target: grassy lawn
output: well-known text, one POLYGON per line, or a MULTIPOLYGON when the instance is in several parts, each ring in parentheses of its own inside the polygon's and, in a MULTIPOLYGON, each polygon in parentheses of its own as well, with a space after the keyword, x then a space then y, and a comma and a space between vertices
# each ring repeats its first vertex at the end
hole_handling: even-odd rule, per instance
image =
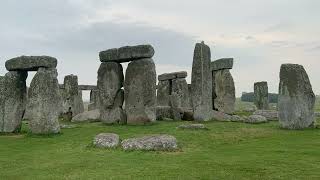
POLYGON ((205 131, 177 130, 176 126, 185 122, 158 122, 153 125, 147 126, 106 126, 99 123, 93 123, 79 124, 77 128, 71 129, 63 129, 61 135, 51 136, 32 136, 27 133, 27 127, 24 123, 22 134, 0 136, 0 179, 111 179, 291 179, 320 179, 320 129, 297 131, 280 130, 276 122, 259 125, 252 125, 240 123, 214 122, 209 122, 205 125, 211 130, 205 131), (95 135, 104 132, 113 132, 119 134, 121 138, 139 137, 148 134, 166 133, 174 136, 178 139, 181 149, 176 152, 148 152, 136 151, 126 152, 120 149, 107 150, 92 148, 91 141, 95 135))

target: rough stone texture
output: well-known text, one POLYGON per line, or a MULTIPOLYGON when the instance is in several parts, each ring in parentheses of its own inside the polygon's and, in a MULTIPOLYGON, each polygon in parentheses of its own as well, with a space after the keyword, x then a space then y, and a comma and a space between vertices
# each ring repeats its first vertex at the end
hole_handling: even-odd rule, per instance
POLYGON ((99 57, 100 55, 100 61, 103 62, 116 62, 120 63, 124 62, 128 62, 145 58, 152 58, 155 52, 153 47, 150 45, 139 45, 137 46, 127 46, 119 48, 110 49, 105 51, 100 52, 99 57))
POLYGON ((94 146, 100 148, 113 148, 117 147, 120 143, 120 140, 119 135, 111 133, 101 133, 96 136, 93 141, 94 146))
POLYGON ((0 132, 7 133, 20 132, 21 127, 21 123, 24 113, 26 106, 26 84, 27 72, 22 72, 10 71, 5 76, 0 79, 0 107, 0 132))
POLYGON ((171 106, 173 107, 182 108, 186 107, 185 108, 191 107, 189 105, 190 100, 189 102, 189 96, 188 85, 186 79, 182 78, 178 78, 180 79, 176 79, 172 80, 172 84, 171 101, 171 106))
POLYGON ((192 98, 192 91, 191 84, 188 84, 189 100, 189 104, 188 107, 192 108, 193 107, 192 98))
POLYGON ((72 118, 71 122, 95 122, 99 121, 100 117, 100 112, 97 108, 96 110, 86 111, 77 115, 76 116, 72 118))
POLYGON ((213 74, 213 96, 214 108, 219 111, 229 114, 233 114, 235 110, 235 99, 236 101, 235 92, 235 87, 233 78, 229 70, 225 68, 225 70, 214 71, 213 74))
POLYGON ((73 117, 83 112, 84 112, 84 106, 82 98, 82 92, 78 87, 78 77, 75 75, 69 75, 64 77, 64 88, 61 92, 63 100, 63 113, 73 112, 72 113, 72 117, 73 117))
POLYGON ((212 118, 210 118, 217 121, 228 122, 229 122, 233 119, 231 115, 226 114, 222 112, 212 110, 210 111, 211 115, 212 118))
POLYGON ((320 117, 320 112, 315 112, 315 117, 320 117))
POLYGON ((171 92, 172 87, 172 83, 168 80, 169 81, 160 81, 158 82, 157 91, 157 106, 169 106, 170 104, 170 96, 169 96, 171 92))
POLYGON ((206 130, 209 128, 206 128, 204 124, 184 124, 179 126, 176 128, 180 129, 184 129, 199 130, 206 130))
POLYGON ((152 122, 156 120, 156 74, 155 65, 152 59, 142 59, 142 60, 130 62, 127 68, 126 73, 126 77, 124 85, 125 95, 125 109, 127 117, 127 124, 144 124, 152 122))
POLYGON ((252 115, 244 119, 245 124, 246 123, 255 124, 265 123, 269 121, 263 116, 257 115, 252 115))
POLYGON ((266 82, 256 82, 254 85, 254 103, 259 110, 267 110, 269 109, 269 105, 268 88, 268 83, 266 82))
POLYGON ((231 121, 234 122, 243 122, 244 120, 244 118, 240 116, 236 115, 234 115, 231 117, 231 121))
POLYGON ((210 48, 202 42, 203 43, 197 43, 195 47, 194 54, 192 70, 191 96, 193 105, 194 117, 195 120, 200 121, 208 120, 211 118, 212 102, 212 74, 210 70, 210 66, 211 56, 210 48))
POLYGON ((161 121, 162 120, 167 119, 178 120, 182 120, 184 113, 185 110, 181 108, 174 108, 170 106, 157 106, 156 109, 156 119, 161 121))
POLYGON ((96 90, 97 88, 97 86, 93 85, 80 85, 79 84, 78 89, 83 91, 84 89, 84 91, 89 90, 96 90))
POLYGON ((57 59, 52 57, 46 56, 20 56, 6 61, 5 65, 7 70, 10 71, 37 71, 40 67, 51 68, 56 68, 57 64, 57 59))
POLYGON ((282 64, 280 72, 279 95, 278 103, 279 117, 280 127, 287 129, 302 129, 314 126, 315 119, 314 115, 315 95, 313 91, 310 83, 309 78, 303 66, 295 64, 282 64))
POLYGON ((27 108, 29 109, 30 117, 31 117, 29 125, 32 133, 37 134, 45 134, 60 133, 60 127, 58 119, 59 117, 59 112, 62 105, 61 97, 59 93, 59 86, 57 78, 58 74, 55 68, 50 69, 40 68, 39 69, 32 80, 28 93, 28 101, 27 108))
POLYGON ((258 110, 254 112, 253 115, 260 115, 265 117, 269 120, 278 120, 278 111, 272 110, 258 110))
POLYGON ((179 71, 181 72, 166 73, 159 75, 158 78, 159 81, 163 81, 170 80, 178 78, 186 78, 187 76, 187 72, 185 71, 179 71))
POLYGON ((67 124, 60 124, 60 129, 73 129, 78 127, 79 126, 67 124))
POLYGON ((138 150, 157 151, 168 151, 177 150, 178 147, 176 138, 170 135, 153 135, 149 136, 146 136, 141 138, 137 138, 127 139, 121 142, 123 150, 138 150))
POLYGON ((98 100, 99 96, 99 90, 95 89, 93 90, 91 90, 90 93, 90 104, 88 105, 88 109, 89 111, 97 109, 99 109, 99 98, 98 100))
POLYGON ((123 69, 121 64, 114 62, 107 62, 101 64, 98 72, 98 83, 97 83, 99 94, 98 101, 99 99, 100 118, 102 122, 108 124, 119 123, 124 124, 126 121, 124 110, 122 108, 124 100, 124 94, 122 89, 123 85, 124 78, 123 73, 123 69))
POLYGON ((211 71, 215 71, 227 69, 232 69, 233 67, 233 58, 224 58, 216 60, 212 62, 211 63, 211 71))

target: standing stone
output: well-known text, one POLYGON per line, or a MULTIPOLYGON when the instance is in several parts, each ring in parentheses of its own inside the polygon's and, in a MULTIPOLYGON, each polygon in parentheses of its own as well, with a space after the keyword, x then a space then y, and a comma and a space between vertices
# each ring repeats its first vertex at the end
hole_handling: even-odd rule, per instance
POLYGON ((309 78, 303 66, 296 64, 282 64, 280 72, 279 97, 278 103, 279 115, 279 120, 281 128, 290 129, 302 129, 314 126, 315 120, 314 115, 315 95, 313 91, 310 83, 309 78))
POLYGON ((268 83, 266 82, 258 82, 254 84, 254 102, 256 106, 259 110, 267 110, 269 109, 269 105, 268 88, 268 83))
POLYGON ((156 73, 154 61, 151 59, 147 58, 139 60, 130 62, 126 71, 125 81, 124 85, 125 95, 125 108, 127 116, 127 124, 144 124, 152 122, 156 120, 156 73))
POLYGON ((100 113, 100 118, 102 122, 107 124, 118 123, 125 124, 126 120, 125 114, 122 108, 124 99, 124 94, 122 89, 124 80, 123 73, 123 69, 121 64, 114 62, 106 62, 101 64, 98 73, 98 80, 97 85, 99 93, 99 98, 98 96, 100 113))
POLYGON ((5 76, 0 79, 0 109, 1 107, 0 114, 0 132, 7 133, 20 132, 21 128, 21 123, 26 106, 26 84, 27 72, 23 71, 10 71, 5 76))
POLYGON ((233 114, 235 110, 235 99, 236 101, 235 92, 235 87, 233 78, 229 70, 230 69, 223 69, 225 70, 213 71, 213 80, 214 78, 213 87, 213 100, 214 108, 221 112, 223 112, 227 114, 233 114))
POLYGON ((185 78, 180 78, 172 80, 172 90, 171 95, 176 102, 175 102, 173 107, 182 108, 188 108, 189 106, 189 97, 188 86, 187 82, 185 78))
POLYGON ((198 121, 211 120, 210 112, 212 109, 212 75, 210 69, 211 54, 209 46, 205 45, 203 41, 202 43, 197 43, 195 47, 194 54, 192 70, 192 99, 194 115, 194 119, 198 121))
POLYGON ((172 82, 171 82, 168 80, 164 81, 159 81, 157 88, 157 106, 169 106, 170 102, 170 100, 169 96, 171 93, 172 86, 172 82))
POLYGON ((89 111, 94 110, 99 108, 99 98, 98 100, 99 95, 99 91, 96 89, 92 90, 90 92, 90 104, 88 105, 88 109, 89 111))
POLYGON ((48 68, 50 69, 43 68, 39 68, 38 72, 35 75, 30 85, 29 92, 29 97, 27 106, 29 110, 30 115, 32 118, 30 121, 30 128, 32 133, 37 134, 55 134, 60 132, 60 127, 58 119, 59 117, 59 111, 62 104, 61 97, 59 93, 59 86, 57 78, 58 74, 56 68, 48 68))
POLYGON ((63 101, 63 112, 64 114, 70 112, 72 112, 72 117, 76 116, 76 115, 81 113, 84 112, 84 106, 82 98, 82 91, 79 90, 78 85, 78 77, 74 75, 69 75, 64 77, 64 89, 62 93, 63 101))

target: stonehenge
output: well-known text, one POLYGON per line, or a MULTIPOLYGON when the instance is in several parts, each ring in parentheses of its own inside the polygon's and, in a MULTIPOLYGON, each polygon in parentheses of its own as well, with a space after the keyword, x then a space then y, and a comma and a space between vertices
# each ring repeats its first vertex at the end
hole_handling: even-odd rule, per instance
POLYGON ((269 109, 269 105, 268 88, 268 83, 266 82, 258 82, 254 83, 254 103, 259 110, 267 110, 269 109))
POLYGON ((233 58, 224 58, 211 62, 212 80, 212 93, 213 109, 216 110, 229 114, 233 114, 235 110, 235 99, 236 101, 235 92, 235 87, 233 78, 229 70, 233 68, 233 58))
POLYGON ((60 128, 58 120, 59 112, 59 108, 62 106, 59 91, 59 86, 57 78, 57 72, 56 68, 57 64, 57 59, 49 56, 21 56, 6 61, 5 66, 9 72, 3 77, 1 77, 0 90, 0 108, 1 106, 0 115, 0 132, 5 133, 9 133, 20 132, 22 123, 22 119, 27 108, 30 115, 30 129, 33 134, 45 134, 58 133, 60 132, 60 128), (31 83, 28 93, 28 103, 27 100, 27 94, 26 79, 28 75, 28 71, 37 71, 37 72, 31 83))
POLYGON ((296 64, 282 64, 280 71, 279 96, 278 104, 279 116, 280 127, 287 129, 301 129, 308 128, 313 126, 315 121, 314 113, 315 97, 308 75, 303 66, 296 64))
POLYGON ((98 73, 98 79, 97 83, 100 115, 101 121, 108 124, 118 123, 123 124, 131 124, 135 125, 140 124, 147 124, 156 120, 156 74, 155 65, 153 60, 154 50, 151 45, 140 45, 136 46, 127 46, 119 48, 106 50, 99 53, 101 64, 98 73), (126 78, 124 79, 122 64, 120 64, 125 62, 129 62, 125 75, 126 78), (125 101, 125 107, 123 106, 125 101))

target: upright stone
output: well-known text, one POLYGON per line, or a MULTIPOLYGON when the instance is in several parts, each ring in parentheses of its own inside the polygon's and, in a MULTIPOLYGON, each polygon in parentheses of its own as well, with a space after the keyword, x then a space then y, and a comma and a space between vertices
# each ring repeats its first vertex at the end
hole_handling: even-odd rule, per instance
POLYGON ((227 114, 233 114, 235 110, 235 99, 236 101, 235 92, 235 87, 233 78, 229 70, 230 69, 223 69, 225 70, 213 71, 213 99, 214 108, 221 112, 223 112, 227 114))
POLYGON ((98 73, 98 80, 97 85, 99 93, 99 98, 98 96, 100 113, 100 118, 102 122, 108 124, 119 123, 123 124, 126 123, 126 117, 124 112, 122 108, 124 99, 124 93, 122 89, 124 80, 123 73, 123 69, 121 64, 114 62, 106 62, 101 64, 98 73))
POLYGON ((72 117, 76 116, 76 115, 81 113, 84 112, 84 107, 82 97, 82 91, 79 90, 78 85, 78 77, 75 75, 69 75, 64 77, 64 89, 62 93, 63 101, 63 112, 65 113, 72 112, 72 117))
POLYGON ((58 74, 56 68, 48 68, 50 69, 43 68, 39 68, 30 85, 28 98, 28 107, 30 115, 32 118, 29 123, 32 133, 37 134, 54 134, 60 132, 59 119, 59 111, 62 104, 61 97, 59 93, 59 86, 57 78, 58 74))
POLYGON ((99 95, 99 91, 96 89, 94 89, 90 91, 90 104, 88 105, 88 109, 89 111, 94 110, 99 108, 99 98, 98 100, 99 95))
POLYGON ((168 80, 164 81, 159 81, 157 90, 157 106, 169 106, 170 104, 170 99, 169 95, 171 94, 172 84, 173 83, 168 80))
POLYGON ((173 107, 182 108, 188 108, 189 106, 189 97, 188 86, 187 82, 185 78, 180 78, 172 80, 172 90, 171 95, 172 99, 176 101, 175 103, 172 103, 173 107))
POLYGON ((280 72, 279 97, 278 103, 279 117, 280 127, 287 129, 302 129, 314 126, 315 119, 314 115, 315 95, 313 91, 310 83, 309 78, 303 66, 295 64, 282 64, 280 72))
POLYGON ((21 123, 26 106, 26 84, 27 72, 23 71, 11 71, 6 74, 4 78, 2 76, 1 81, 0 93, 2 94, 0 98, 1 103, 0 108, 1 108, 0 113, 0 132, 7 133, 20 132, 21 128, 21 123))
POLYGON ((269 105, 268 88, 268 83, 266 82, 258 82, 254 84, 254 102, 256 106, 259 110, 267 110, 269 109, 269 105))
POLYGON ((126 71, 125 81, 124 85, 125 95, 125 109, 127 116, 127 124, 144 124, 152 122, 156 120, 156 73, 154 61, 151 59, 147 58, 139 60, 130 62, 126 71))
POLYGON ((195 47, 194 54, 192 70, 192 84, 191 82, 192 90, 192 99, 194 115, 194 119, 198 121, 211 120, 212 102, 212 77, 210 69, 211 54, 209 46, 205 45, 203 41, 202 43, 197 43, 195 47))

